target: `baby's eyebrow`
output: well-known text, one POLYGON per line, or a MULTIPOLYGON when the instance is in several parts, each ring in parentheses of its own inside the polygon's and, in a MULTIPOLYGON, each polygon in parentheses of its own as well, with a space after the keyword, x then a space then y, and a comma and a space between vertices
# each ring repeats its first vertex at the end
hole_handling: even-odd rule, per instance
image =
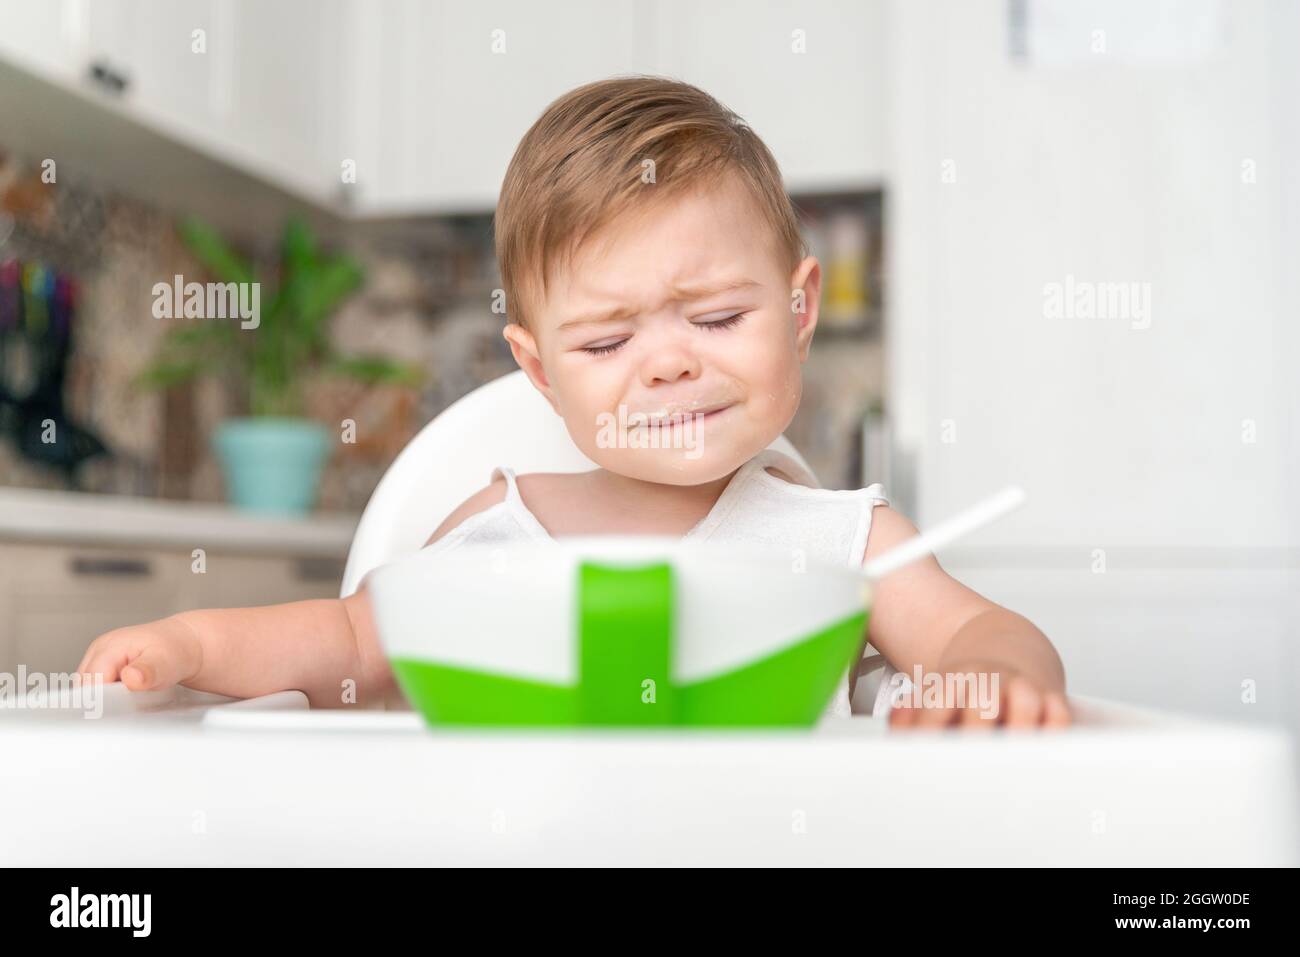
POLYGON ((706 283, 694 285, 674 285, 673 289, 678 299, 701 299, 727 292, 757 287, 761 284, 747 278, 717 283, 706 283))
MULTIPOLYGON (((760 283, 747 279, 740 279, 717 283, 707 283, 692 285, 675 284, 672 288, 675 300, 697 300, 728 292, 758 287, 760 283)), ((560 324, 556 331, 581 325, 598 324, 634 316, 638 310, 634 307, 625 305, 602 311, 583 315, 570 319, 560 324)))
POLYGON ((556 331, 561 331, 567 328, 583 325, 604 323, 633 316, 638 312, 634 307, 622 306, 613 309, 579 316, 560 324, 556 331))

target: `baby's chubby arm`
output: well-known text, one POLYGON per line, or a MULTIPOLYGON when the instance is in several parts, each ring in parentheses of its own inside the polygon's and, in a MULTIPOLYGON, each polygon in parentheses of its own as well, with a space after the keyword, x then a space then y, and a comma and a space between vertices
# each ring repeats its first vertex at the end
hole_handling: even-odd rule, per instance
MULTIPOLYGON (((992 602, 948 576, 932 556, 894 572, 876 584, 868 631, 870 643, 910 679, 917 664, 925 674, 969 673, 997 675, 999 697, 996 716, 990 718, 984 707, 974 705, 913 708, 895 706, 890 715, 891 726, 940 727, 953 723, 965 727, 1066 725, 1071 721, 1065 694, 1065 673, 1058 653, 1043 633, 1027 619, 992 602)), ((916 528, 903 516, 884 505, 874 508, 865 561, 869 561, 916 534, 916 528)))
POLYGON ((180 684, 193 689, 244 698, 293 689, 304 691, 313 708, 344 706, 344 681, 355 680, 355 701, 350 695, 347 703, 364 705, 378 698, 394 681, 375 632, 368 593, 364 587, 346 599, 323 599, 256 607, 187 611, 146 624, 115 629, 94 639, 77 670, 84 675, 100 674, 105 682, 120 680, 130 691, 155 690, 180 684))

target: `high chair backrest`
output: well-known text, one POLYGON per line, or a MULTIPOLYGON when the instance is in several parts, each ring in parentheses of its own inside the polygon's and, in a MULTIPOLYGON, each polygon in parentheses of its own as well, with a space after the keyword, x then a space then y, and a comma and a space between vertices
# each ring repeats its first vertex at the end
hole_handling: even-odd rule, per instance
MULTIPOLYGON (((518 473, 588 471, 599 467, 577 449, 559 417, 520 369, 479 387, 447 408, 421 429, 383 475, 363 513, 350 549, 341 587, 342 598, 354 593, 369 570, 420 549, 449 513, 475 492, 487 485, 492 469, 501 464, 512 468, 518 473)), ((784 452, 807 470, 807 464, 784 436, 779 436, 769 447, 784 452)))

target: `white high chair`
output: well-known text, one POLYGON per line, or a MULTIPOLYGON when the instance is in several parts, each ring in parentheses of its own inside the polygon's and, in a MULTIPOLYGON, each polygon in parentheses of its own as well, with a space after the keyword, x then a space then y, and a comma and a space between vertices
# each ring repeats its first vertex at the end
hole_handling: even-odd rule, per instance
MULTIPOLYGON (((494 466, 508 464, 519 474, 534 472, 584 472, 598 467, 575 446, 562 421, 520 369, 481 386, 460 399, 424 426, 401 452, 379 482, 362 515, 348 555, 340 595, 345 598, 355 592, 369 570, 419 550, 450 512, 485 485, 494 466)), ((871 713, 879 708, 878 679, 886 670, 884 658, 874 655, 864 659, 858 674, 859 685, 854 696, 855 709, 871 713), (865 680, 869 674, 877 679, 873 684, 865 680)), ((795 448, 782 434, 768 446, 787 455, 803 468, 815 485, 818 479, 795 448)))

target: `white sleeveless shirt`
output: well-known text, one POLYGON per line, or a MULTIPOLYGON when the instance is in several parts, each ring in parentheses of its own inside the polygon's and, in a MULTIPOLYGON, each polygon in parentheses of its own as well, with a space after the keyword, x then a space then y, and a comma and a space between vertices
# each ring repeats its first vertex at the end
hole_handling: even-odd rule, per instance
MULTIPOLYGON (((862 565, 875 506, 888 503, 880 483, 859 490, 833 490, 810 487, 814 478, 793 458, 775 449, 766 449, 746 462, 734 475, 709 513, 683 536, 683 540, 800 549, 810 558, 833 564, 862 565), (796 481, 791 482, 765 471, 771 466, 796 481)), ((427 548, 434 552, 447 551, 468 543, 500 545, 524 541, 555 542, 522 500, 513 470, 503 465, 492 470, 489 482, 500 474, 508 484, 505 499, 465 520, 427 548)), ((824 715, 848 716, 850 712, 847 673, 838 686, 824 715)))

